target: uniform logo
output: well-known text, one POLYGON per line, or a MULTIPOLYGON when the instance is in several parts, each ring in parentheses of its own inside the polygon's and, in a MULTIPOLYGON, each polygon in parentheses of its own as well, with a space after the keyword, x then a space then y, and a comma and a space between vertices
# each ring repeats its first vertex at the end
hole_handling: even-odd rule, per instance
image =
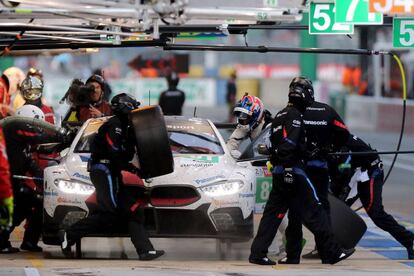
POLYGON ((304 123, 307 125, 315 125, 324 126, 328 124, 327 121, 323 120, 321 121, 316 121, 304 120, 304 123))

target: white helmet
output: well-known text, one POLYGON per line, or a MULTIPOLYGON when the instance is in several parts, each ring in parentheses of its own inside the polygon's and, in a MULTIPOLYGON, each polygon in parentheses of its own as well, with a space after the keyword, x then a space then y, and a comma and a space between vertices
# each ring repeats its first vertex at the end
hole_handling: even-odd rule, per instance
POLYGON ((24 105, 19 108, 16 111, 15 115, 22 117, 27 117, 39 119, 44 121, 45 120, 45 116, 43 111, 38 107, 33 105, 24 105))

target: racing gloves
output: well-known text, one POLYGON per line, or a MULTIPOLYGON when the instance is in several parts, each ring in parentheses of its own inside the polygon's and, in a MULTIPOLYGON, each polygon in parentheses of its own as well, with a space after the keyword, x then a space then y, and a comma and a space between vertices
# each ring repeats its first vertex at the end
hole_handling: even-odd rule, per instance
POLYGON ((12 228, 13 220, 13 211, 14 207, 13 198, 11 195, 10 197, 0 200, 0 230, 6 230, 10 229, 11 226, 12 228))

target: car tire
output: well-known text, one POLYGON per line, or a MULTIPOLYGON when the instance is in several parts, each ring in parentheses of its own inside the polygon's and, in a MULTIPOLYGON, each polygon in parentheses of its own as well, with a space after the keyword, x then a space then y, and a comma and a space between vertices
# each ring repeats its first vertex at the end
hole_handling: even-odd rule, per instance
POLYGON ((149 107, 138 108, 130 113, 130 119, 136 142, 138 158, 140 165, 141 173, 140 177, 145 179, 159 176, 171 173, 174 169, 173 155, 172 154, 169 142, 168 133, 163 114, 159 106, 147 106, 149 107))
POLYGON ((332 228, 335 237, 343 248, 347 249, 354 248, 358 243, 361 239, 367 229, 367 226, 362 218, 343 202, 333 196, 329 193, 328 197, 330 208, 330 212, 332 228))

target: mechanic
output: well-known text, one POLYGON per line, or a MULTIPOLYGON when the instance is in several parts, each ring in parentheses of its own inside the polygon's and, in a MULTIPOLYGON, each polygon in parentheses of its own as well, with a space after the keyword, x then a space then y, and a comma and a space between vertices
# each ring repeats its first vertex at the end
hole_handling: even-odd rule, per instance
POLYGON ((236 128, 231 135, 228 140, 226 144, 232 156, 236 159, 240 157, 241 153, 239 150, 239 147, 242 141, 248 137, 253 141, 261 132, 261 131, 271 124, 272 120, 272 115, 269 111, 264 109, 264 106, 262 102, 259 98, 254 96, 249 96, 247 92, 237 104, 234 108, 234 115, 237 119, 237 124, 236 128))
POLYGON ((140 171, 130 162, 135 154, 135 150, 128 115, 133 109, 138 108, 139 104, 133 97, 124 93, 116 95, 112 100, 111 105, 114 115, 100 127, 91 145, 91 158, 88 165, 90 173, 91 180, 95 187, 98 209, 92 212, 85 218, 69 227, 62 235, 62 251, 67 256, 71 256, 71 246, 82 237, 89 233, 99 232, 103 229, 113 229, 127 220, 131 240, 137 251, 140 260, 152 260, 164 254, 163 250, 154 250, 143 224, 142 210, 139 199, 135 198, 123 185, 122 181, 121 170, 126 170, 135 173, 140 171))
POLYGON ((80 107, 79 114, 79 120, 83 122, 90 118, 94 118, 112 115, 111 108, 109 104, 104 98, 105 81, 101 76, 97 75, 93 75, 86 80, 86 85, 91 85, 93 89, 91 90, 90 97, 90 102, 86 105, 80 107))
POLYGON ((345 250, 340 248, 339 244, 335 241, 331 227, 325 211, 323 209, 314 189, 305 172, 304 160, 306 153, 306 140, 302 117, 305 110, 312 102, 306 87, 299 85, 295 85, 295 78, 289 88, 289 101, 287 107, 276 114, 271 126, 271 157, 273 181, 273 187, 271 191, 262 216, 257 234, 251 246, 250 263, 265 265, 273 265, 277 263, 267 257, 268 249, 285 214, 289 210, 299 215, 306 225, 316 237, 318 249, 330 258, 323 261, 334 264, 350 256, 356 249, 345 250))
POLYGON ((23 97, 25 101, 24 105, 34 105, 40 108, 43 112, 45 117, 45 121, 54 125, 55 121, 53 108, 43 103, 42 100, 43 86, 44 88, 43 82, 40 78, 35 76, 30 75, 25 78, 21 84, 20 90, 23 97))
POLYGON ((42 120, 44 120, 44 114, 38 107, 31 105, 25 105, 15 111, 17 116, 11 116, 0 121, 0 125, 2 126, 6 143, 7 153, 9 159, 11 179, 13 188, 14 200, 13 227, 8 231, 3 231, 0 235, 0 253, 14 253, 19 251, 19 249, 11 246, 9 240, 10 234, 17 225, 18 227, 23 220, 27 219, 27 227, 24 234, 23 241, 20 248, 24 250, 39 252, 43 249, 37 245, 41 234, 42 222, 42 214, 43 204, 42 200, 43 180, 43 172, 38 166, 32 157, 30 152, 31 146, 42 143, 63 142, 68 135, 46 128, 52 125, 48 124, 42 128, 42 120), (35 187, 29 187, 27 182, 21 178, 28 174, 33 178, 35 187))
MULTIPOLYGON (((407 248, 408 259, 414 260, 414 250, 413 246, 414 238, 414 234, 398 223, 392 216, 385 212, 382 200, 382 191, 384 183, 384 175, 382 161, 377 153, 365 155, 345 155, 337 159, 330 160, 331 169, 331 177, 334 184, 333 187, 334 194, 344 200, 349 199, 345 202, 350 206, 359 198, 367 214, 378 227, 389 233, 402 245, 407 248), (352 190, 350 186, 355 187, 352 190)), ((349 135, 348 141, 341 151, 348 152, 356 152, 375 151, 361 139, 354 135, 349 135)))
POLYGON ((0 77, 0 119, 5 117, 9 115, 11 112, 10 104, 10 100, 9 89, 10 85, 8 77, 4 74, 3 73, 0 77))
MULTIPOLYGON (((344 122, 334 109, 328 105, 314 100, 314 88, 311 80, 305 77, 298 77, 293 79, 290 85, 303 87, 307 93, 311 105, 307 107, 303 115, 303 119, 306 132, 307 141, 306 142, 307 152, 306 173, 311 181, 314 185, 317 195, 330 221, 330 211, 328 197, 328 193, 330 182, 327 158, 328 151, 337 151, 346 143, 350 134, 344 122)), ((292 264, 299 264, 302 247, 301 241, 303 236, 302 229, 302 224, 298 215, 291 211, 288 214, 289 222, 286 231, 286 239, 287 237, 286 250, 287 256, 279 261, 279 263, 292 264)), ((307 258, 322 258, 323 261, 326 256, 319 256, 318 251, 315 249, 302 257, 307 258)))
POLYGON ((7 158, 6 145, 2 128, 0 126, 0 233, 3 231, 9 231, 12 226, 13 220, 13 206, 14 208, 13 199, 13 193, 10 175, 9 163, 7 158))
POLYGON ((185 93, 181 90, 177 88, 180 79, 179 78, 176 72, 172 72, 166 76, 166 78, 168 85, 168 89, 160 94, 159 100, 159 104, 162 110, 164 115, 182 115, 182 108, 184 104, 185 100, 185 93))

